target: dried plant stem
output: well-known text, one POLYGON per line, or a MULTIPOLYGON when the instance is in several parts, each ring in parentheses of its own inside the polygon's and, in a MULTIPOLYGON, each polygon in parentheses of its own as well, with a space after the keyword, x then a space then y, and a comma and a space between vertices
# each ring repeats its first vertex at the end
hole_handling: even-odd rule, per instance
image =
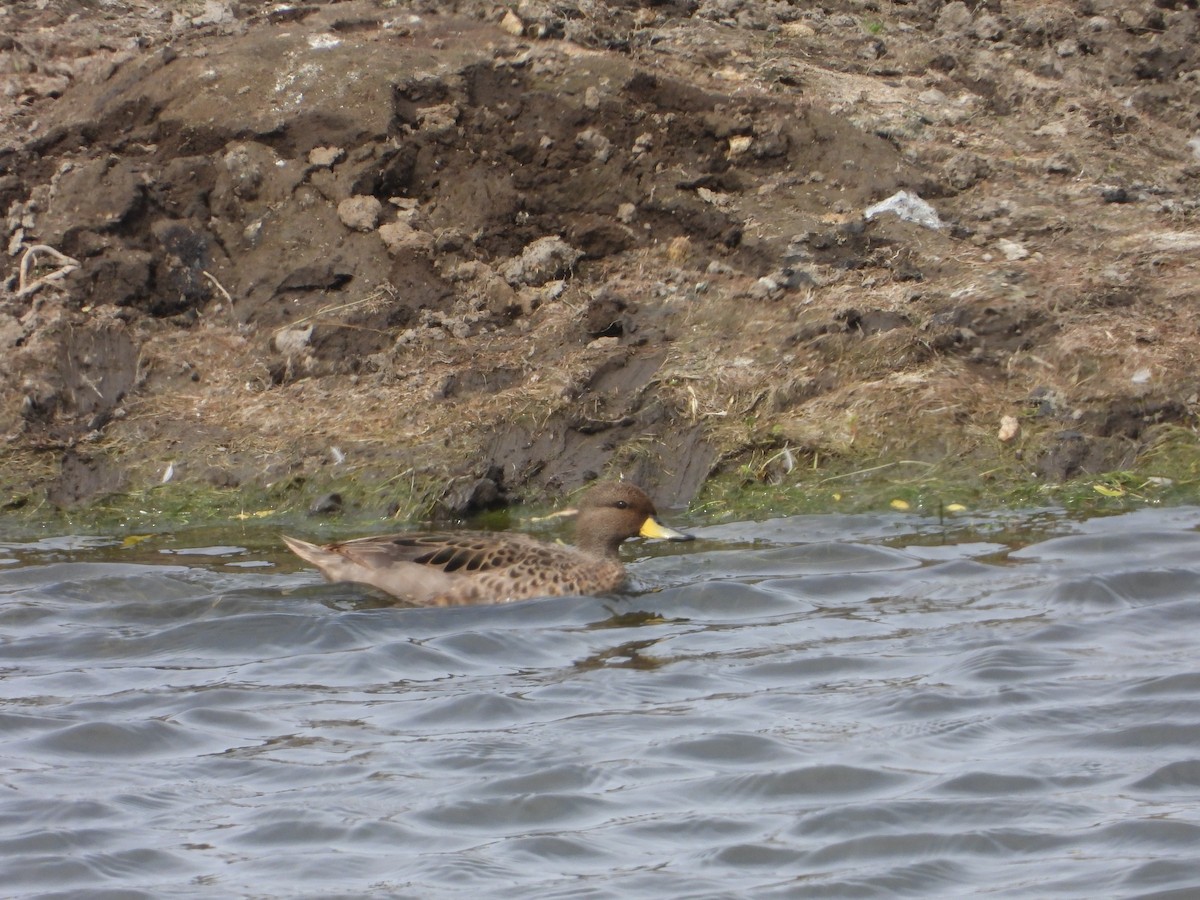
POLYGON ((17 296, 19 298, 31 295, 48 284, 62 279, 82 266, 80 262, 47 245, 37 244, 26 249, 20 263, 17 296), (27 280, 38 253, 51 255, 59 264, 58 269, 31 282, 27 280))

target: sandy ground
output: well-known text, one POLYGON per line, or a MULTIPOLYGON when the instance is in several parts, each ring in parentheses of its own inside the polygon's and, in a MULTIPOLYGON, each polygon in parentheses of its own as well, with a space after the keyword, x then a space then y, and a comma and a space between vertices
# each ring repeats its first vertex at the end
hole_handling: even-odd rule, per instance
POLYGON ((787 484, 900 460, 988 477, 1053 482, 1121 469, 1151 474, 1170 452, 1193 460, 1200 385, 1195 308, 1200 260, 1200 18, 1193 3, 871 2, 519 2, 168 3, 43 0, 0 8, 0 206, 7 214, 0 311, 0 486, 8 508, 71 507, 164 484, 247 492, 288 487, 288 502, 304 504, 348 483, 366 486, 356 502, 456 514, 512 499, 561 493, 606 470, 639 479, 665 503, 689 503, 714 474, 787 484), (916 200, 904 213, 867 211, 903 191, 916 200))

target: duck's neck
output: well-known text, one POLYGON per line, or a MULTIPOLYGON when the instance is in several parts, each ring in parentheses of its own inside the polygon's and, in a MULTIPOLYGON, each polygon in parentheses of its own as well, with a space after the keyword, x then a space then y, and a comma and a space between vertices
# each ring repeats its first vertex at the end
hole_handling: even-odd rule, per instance
POLYGON ((619 559, 619 549, 622 539, 618 537, 606 537, 602 535, 589 535, 584 531, 577 531, 575 546, 582 551, 589 554, 606 558, 619 559))

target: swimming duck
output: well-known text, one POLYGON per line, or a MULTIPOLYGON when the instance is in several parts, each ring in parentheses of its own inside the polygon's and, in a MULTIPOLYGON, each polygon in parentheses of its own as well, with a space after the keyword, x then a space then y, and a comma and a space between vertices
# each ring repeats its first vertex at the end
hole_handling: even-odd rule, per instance
POLYGON ((283 540, 295 554, 318 568, 328 581, 365 583, 413 605, 442 606, 497 603, 536 597, 604 593, 618 590, 625 581, 625 570, 619 558, 620 543, 635 536, 676 541, 689 541, 693 537, 660 524, 653 502, 640 488, 620 482, 598 482, 582 496, 577 509, 562 512, 577 516, 574 546, 551 544, 525 534, 480 532, 406 533, 368 537, 321 546, 283 535, 283 540))

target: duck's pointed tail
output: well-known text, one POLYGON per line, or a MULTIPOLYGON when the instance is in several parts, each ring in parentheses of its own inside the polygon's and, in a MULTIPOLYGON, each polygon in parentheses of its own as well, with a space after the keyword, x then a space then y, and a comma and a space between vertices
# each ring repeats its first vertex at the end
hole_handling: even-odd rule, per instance
POLYGON ((325 548, 315 544, 285 535, 281 535, 281 538, 291 551, 302 559, 316 567, 324 573, 331 562, 337 559, 337 555, 325 548))
POLYGON ((281 534, 282 541, 299 557, 317 568, 329 582, 354 582, 372 586, 406 602, 422 605, 429 604, 455 587, 455 578, 439 569, 407 561, 372 560, 369 556, 364 560, 361 553, 354 553, 356 541, 322 546, 281 534))

